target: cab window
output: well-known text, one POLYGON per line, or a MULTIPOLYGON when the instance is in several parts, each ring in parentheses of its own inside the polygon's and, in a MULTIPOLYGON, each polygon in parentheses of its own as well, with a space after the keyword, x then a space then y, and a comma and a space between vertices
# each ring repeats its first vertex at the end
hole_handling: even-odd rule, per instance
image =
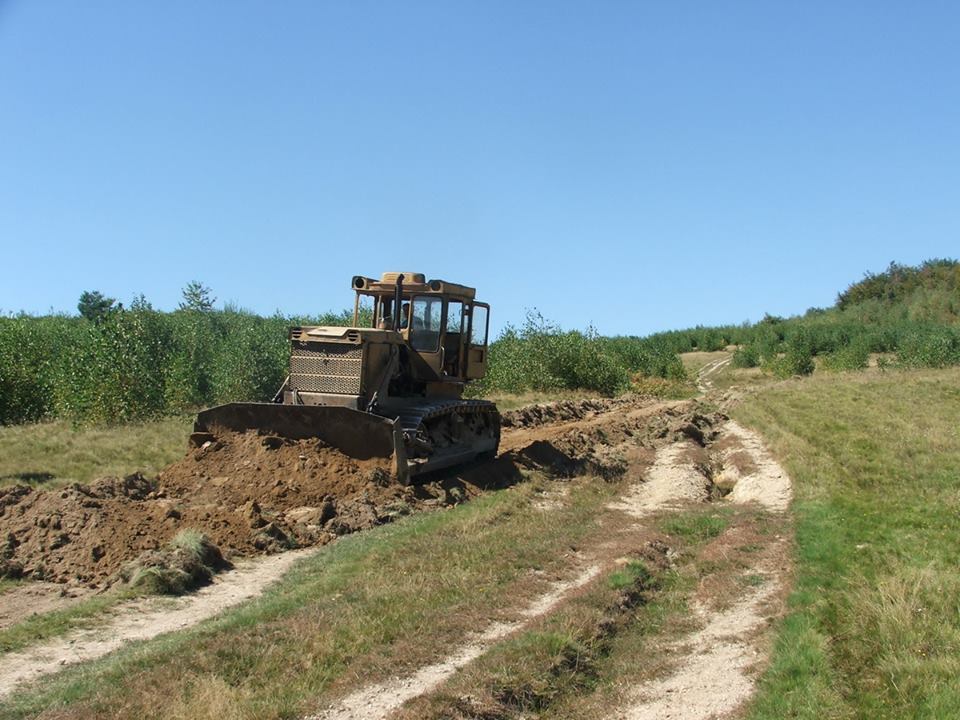
POLYGON ((450 301, 448 305, 446 327, 446 331, 447 335, 455 334, 460 335, 463 331, 463 306, 461 302, 455 301, 450 301))
POLYGON ((487 342, 488 314, 488 308, 485 306, 474 306, 472 312, 471 332, 470 343, 473 346, 485 346, 487 342))
POLYGON ((418 296, 413 298, 412 307, 412 315, 410 333, 410 342, 412 347, 419 352, 438 352, 442 317, 443 302, 441 298, 418 296))

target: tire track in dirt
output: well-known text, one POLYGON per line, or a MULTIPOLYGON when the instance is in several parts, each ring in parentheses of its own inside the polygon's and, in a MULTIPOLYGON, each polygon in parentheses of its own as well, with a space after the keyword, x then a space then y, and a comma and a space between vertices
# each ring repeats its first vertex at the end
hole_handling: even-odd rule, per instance
POLYGON ((412 675, 363 688, 345 697, 318 714, 309 716, 303 720, 384 720, 407 701, 430 692, 438 687, 458 670, 481 656, 496 643, 521 630, 532 621, 548 613, 558 605, 569 595, 586 585, 600 574, 601 566, 592 564, 570 580, 554 584, 550 591, 542 595, 521 611, 517 620, 505 623, 494 623, 475 638, 441 661, 420 669, 412 675))
POLYGON ((702 393, 705 394, 713 388, 713 382, 708 378, 718 372, 732 361, 732 356, 709 362, 698 371, 696 382, 697 389, 702 393))
MULTIPOLYGON (((557 584, 530 605, 518 611, 518 619, 508 623, 495 623, 440 661, 420 669, 410 675, 361 688, 338 700, 319 713, 308 716, 304 720, 385 720, 408 701, 434 691, 459 670, 477 659, 499 642, 522 629, 534 620, 550 613, 571 595, 594 579, 609 563, 598 563, 588 567, 571 580, 557 584)), ((631 403, 619 402, 606 411, 579 418, 572 422, 565 421, 542 424, 533 413, 533 424, 512 429, 502 444, 505 456, 524 454, 524 448, 541 447, 545 443, 558 450, 564 448, 576 455, 567 445, 571 441, 580 446, 593 429, 619 427, 626 432, 618 442, 604 432, 599 433, 602 440, 587 441, 588 454, 592 455, 601 450, 622 452, 628 457, 644 435, 635 431, 641 426, 653 425, 655 418, 665 422, 663 427, 649 436, 673 443, 697 422, 713 422, 701 416, 681 420, 682 408, 691 406, 686 402, 661 402, 639 407, 631 403)), ((639 473, 639 466, 632 463, 620 471, 639 473)), ((549 504, 534 505, 540 510, 550 510, 549 504)), ((608 555, 611 551, 610 547, 604 547, 608 555)))
MULTIPOLYGON (((754 668, 765 659, 764 633, 758 632, 781 612, 785 578, 784 547, 773 547, 771 555, 745 571, 762 580, 761 587, 749 591, 730 608, 712 611, 706 603, 695 601, 692 607, 694 616, 703 624, 700 629, 673 644, 678 653, 675 662, 679 669, 665 677, 643 683, 629 693, 630 701, 609 717, 618 720, 718 720, 734 713, 752 696, 755 688, 754 668)), ((791 483, 788 475, 769 453, 759 436, 730 420, 722 429, 719 437, 726 438, 725 458, 738 451, 748 454, 750 471, 736 476, 734 488, 721 502, 758 505, 774 515, 787 512, 791 496, 791 483)), ((678 477, 681 489, 696 470, 691 459, 684 468, 683 454, 673 445, 660 450, 651 472, 650 488, 640 486, 622 509, 628 512, 641 514, 653 512, 657 505, 654 498, 665 497, 660 508, 667 508, 683 494, 681 490, 665 493, 656 486, 665 485, 672 474, 678 477)), ((782 537, 770 542, 785 543, 782 537)), ((729 471, 738 474, 732 464, 729 471)))
POLYGON ((692 612, 705 624, 703 628, 682 641, 685 658, 683 668, 668 677, 650 682, 641 688, 636 703, 618 718, 625 720, 688 720, 720 718, 737 709, 753 693, 753 680, 749 673, 750 667, 760 659, 762 653, 749 638, 769 620, 763 606, 779 591, 772 577, 771 582, 720 613, 710 611, 703 606, 695 605, 692 612))
MULTIPOLYGON (((519 611, 520 619, 509 623, 496 623, 439 662, 422 668, 411 675, 364 687, 337 701, 320 713, 308 716, 303 720, 386 720, 407 702, 436 690, 459 670, 480 657, 500 641, 521 630, 532 621, 553 611, 578 589, 589 583, 610 563, 589 566, 572 580, 558 584, 532 604, 519 611)), ((690 429, 690 424, 681 423, 674 427, 674 439, 657 453, 659 460, 650 471, 647 481, 638 484, 642 488, 652 487, 654 492, 644 492, 637 508, 636 484, 626 494, 607 508, 624 510, 634 518, 641 518, 654 511, 671 507, 675 501, 707 500, 707 480, 683 459, 694 445, 681 428, 690 429)), ((532 431, 514 431, 506 444, 511 453, 526 443, 541 442, 546 436, 558 441, 569 432, 582 433, 590 426, 609 422, 610 417, 596 416, 585 421, 555 424, 550 427, 538 427, 532 431)), ((687 403, 659 403, 653 406, 626 409, 623 420, 636 422, 666 411, 676 410, 687 403)), ((596 550, 619 557, 630 548, 617 548, 622 541, 612 539, 596 550)), ((622 451, 631 446, 636 438, 629 435, 617 447, 622 451)), ((640 474, 640 467, 632 464, 627 473, 640 474)), ((536 506, 543 511, 551 506, 536 506)))
POLYGON ((644 481, 631 486, 623 497, 612 503, 607 507, 620 510, 635 518, 642 518, 654 513, 676 507, 683 503, 705 501, 709 495, 707 479, 694 466, 686 456, 696 446, 691 441, 685 441, 667 446, 658 451, 653 465, 648 472, 644 481))
POLYGON ((72 632, 51 641, 22 650, 0 655, 0 698, 10 694, 20 684, 58 671, 69 665, 99 658, 132 642, 152 639, 166 633, 185 629, 214 616, 228 608, 258 596, 270 585, 279 579, 297 561, 319 550, 312 548, 236 562, 235 570, 217 576, 213 583, 188 596, 171 599, 154 598, 123 603, 111 611, 109 620, 95 628, 72 632))

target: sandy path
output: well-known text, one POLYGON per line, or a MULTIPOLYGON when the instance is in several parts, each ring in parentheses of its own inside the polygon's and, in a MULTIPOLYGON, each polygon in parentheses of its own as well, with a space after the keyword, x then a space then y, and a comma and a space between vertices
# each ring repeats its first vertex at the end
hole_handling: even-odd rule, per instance
POLYGON ((95 628, 73 632, 43 644, 0 656, 0 698, 10 694, 19 684, 57 671, 68 665, 101 657, 133 641, 146 640, 168 632, 184 629, 216 615, 229 607, 258 596, 289 569, 294 562, 316 551, 308 549, 245 560, 237 563, 236 569, 218 576, 212 584, 188 596, 172 599, 154 598, 123 603, 110 612, 110 619, 95 628))
POLYGON ((738 708, 753 692, 754 680, 749 671, 751 666, 760 659, 760 652, 750 637, 769 620, 764 605, 779 589, 779 580, 772 576, 766 584, 723 612, 711 614, 701 606, 695 606, 694 613, 706 622, 702 629, 683 640, 684 656, 679 671, 667 677, 647 683, 639 689, 634 704, 616 717, 623 720, 705 720, 723 717, 738 708))
POLYGON ((789 477, 780 465, 773 458, 758 435, 730 420, 722 429, 722 433, 734 436, 743 450, 749 455, 756 469, 748 474, 740 477, 727 499, 737 503, 757 502, 773 512, 781 513, 787 510, 791 497, 791 485, 789 477))
POLYGON ((713 388, 713 382, 709 378, 731 362, 733 357, 727 357, 707 363, 698 372, 696 380, 696 386, 701 393, 706 393, 713 388))
MULTIPOLYGON (((755 683, 753 668, 764 656, 761 630, 779 612, 779 604, 772 599, 782 595, 784 581, 784 562, 752 567, 750 572, 763 578, 763 585, 749 592, 732 607, 718 612, 694 602, 693 613, 704 624, 700 630, 682 639, 675 647, 679 648, 678 670, 669 676, 642 684, 633 691, 629 703, 610 716, 619 720, 718 720, 737 711, 753 694, 755 683)), ((755 469, 738 479, 733 491, 723 500, 740 504, 755 502, 773 514, 787 511, 791 496, 791 482, 785 471, 770 455, 759 436, 730 420, 720 433, 736 438, 738 449, 748 454, 755 469)), ((696 471, 688 459, 685 466, 681 448, 675 445, 660 450, 646 485, 637 485, 631 503, 620 509, 640 515, 665 507, 679 499, 693 499, 691 491, 683 492, 684 484, 693 487, 686 474, 696 471), (673 491, 666 487, 672 475, 678 480, 673 491)))
POLYGON ((367 687, 348 695, 317 715, 310 716, 304 720, 383 720, 407 701, 432 691, 454 674, 458 670, 479 657, 495 643, 520 630, 532 620, 548 613, 570 593, 587 584, 601 572, 601 566, 594 565, 585 569, 572 579, 554 584, 551 589, 521 611, 517 620, 507 623, 494 623, 468 643, 438 663, 422 668, 412 675, 367 687))
POLYGON ((83 587, 66 587, 59 584, 40 581, 32 581, 11 588, 4 592, 0 601, 0 629, 5 629, 24 621, 32 616, 64 609, 91 595, 92 591, 83 587))
POLYGON ((708 481, 694 466, 688 455, 694 444, 688 441, 675 443, 664 447, 658 451, 653 465, 647 473, 645 481, 633 484, 623 497, 608 506, 613 509, 619 509, 634 517, 641 518, 658 511, 692 501, 702 501, 708 498, 708 481))

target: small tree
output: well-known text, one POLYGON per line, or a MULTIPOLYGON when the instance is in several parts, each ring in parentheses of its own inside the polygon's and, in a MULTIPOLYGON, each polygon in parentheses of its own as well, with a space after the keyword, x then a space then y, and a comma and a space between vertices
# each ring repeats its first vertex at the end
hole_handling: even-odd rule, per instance
POLYGON ((97 322, 103 319, 114 307, 115 299, 106 297, 98 291, 86 291, 81 294, 77 307, 80 315, 93 322, 97 322))
POLYGON ((198 281, 192 281, 184 287, 182 292, 183 300, 179 305, 179 309, 203 312, 211 310, 216 302, 216 298, 212 296, 212 290, 198 281))

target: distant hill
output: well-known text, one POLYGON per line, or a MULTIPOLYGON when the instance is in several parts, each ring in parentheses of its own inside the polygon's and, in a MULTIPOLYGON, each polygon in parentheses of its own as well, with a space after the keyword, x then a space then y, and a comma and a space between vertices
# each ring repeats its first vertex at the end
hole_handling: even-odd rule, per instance
POLYGON ((885 271, 878 273, 867 273, 863 279, 851 285, 838 295, 835 310, 845 318, 866 321, 896 321, 903 320, 949 324, 960 324, 960 262, 952 259, 931 259, 915 267, 892 262, 885 271))

